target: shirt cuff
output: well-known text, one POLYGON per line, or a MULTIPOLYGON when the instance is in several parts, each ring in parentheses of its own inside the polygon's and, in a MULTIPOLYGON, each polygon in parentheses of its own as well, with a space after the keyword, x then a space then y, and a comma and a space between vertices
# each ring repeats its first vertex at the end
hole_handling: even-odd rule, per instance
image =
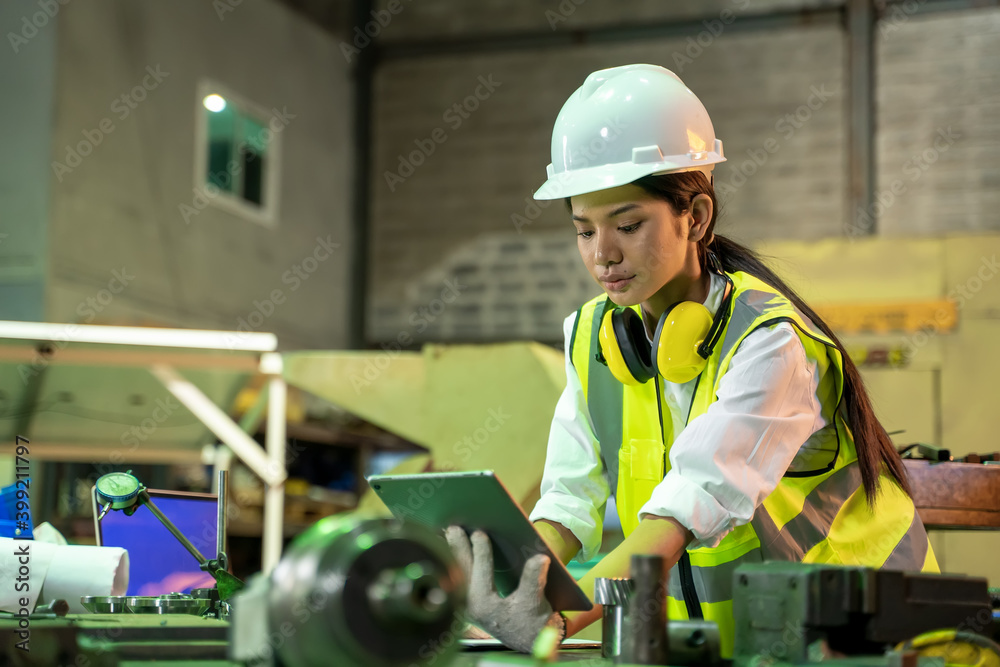
POLYGON ((528 517, 531 522, 545 519, 562 525, 574 535, 581 545, 581 549, 575 558, 582 563, 588 561, 599 553, 602 542, 603 521, 602 517, 604 508, 598 508, 575 497, 558 493, 550 492, 542 495, 528 517))
POLYGON ((650 499, 639 511, 640 522, 648 514, 674 518, 694 535, 694 539, 688 548, 713 547, 717 546, 732 528, 730 513, 718 502, 714 496, 697 484, 686 479, 675 471, 671 469, 660 484, 656 486, 650 499))

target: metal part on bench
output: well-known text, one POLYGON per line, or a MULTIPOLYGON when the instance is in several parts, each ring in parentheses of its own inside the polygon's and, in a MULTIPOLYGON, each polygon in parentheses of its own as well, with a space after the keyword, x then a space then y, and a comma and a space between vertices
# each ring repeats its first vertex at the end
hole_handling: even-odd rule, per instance
POLYGON ((595 579, 594 603, 603 605, 602 618, 602 658, 616 658, 621 652, 625 619, 627 614, 629 601, 633 588, 632 580, 625 578, 599 578, 595 579))
POLYGON ((457 648, 464 625, 458 617, 464 607, 465 591, 460 570, 442 536, 419 525, 388 520, 333 516, 323 519, 295 540, 269 578, 258 577, 233 602, 230 659, 257 663, 263 658, 286 667, 308 667, 337 664, 346 667, 403 667, 426 660, 431 655, 444 666, 457 648), (287 635, 287 639, 276 643, 268 639, 287 635))
POLYGON ((881 655, 885 647, 932 630, 961 627, 983 632, 992 624, 992 615, 986 579, 954 575, 928 574, 815 564, 771 562, 741 566, 736 571, 734 585, 734 667, 747 667, 769 661, 800 663, 811 662, 810 650, 820 644, 834 652, 850 655, 881 655))

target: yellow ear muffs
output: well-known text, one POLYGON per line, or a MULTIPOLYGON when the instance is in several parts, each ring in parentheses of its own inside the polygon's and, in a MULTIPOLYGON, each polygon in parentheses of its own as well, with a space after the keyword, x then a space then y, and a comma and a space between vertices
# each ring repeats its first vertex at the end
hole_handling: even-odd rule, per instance
POLYGON ((708 360, 699 353, 698 349, 709 335, 713 324, 713 319, 707 308, 703 304, 691 301, 685 301, 676 305, 664 313, 659 322, 653 342, 651 360, 654 367, 667 381, 680 384, 688 382, 702 372, 708 360))
POLYGON ((599 341, 601 352, 612 375, 620 382, 626 385, 633 386, 648 382, 655 374, 655 368, 652 362, 650 346, 647 339, 641 318, 632 308, 616 309, 605 311, 599 333, 599 341))

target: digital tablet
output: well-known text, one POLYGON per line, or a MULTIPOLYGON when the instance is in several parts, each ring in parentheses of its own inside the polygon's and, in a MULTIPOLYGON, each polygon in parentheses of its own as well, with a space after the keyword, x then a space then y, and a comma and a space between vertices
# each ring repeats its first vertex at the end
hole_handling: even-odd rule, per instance
POLYGON ((589 610, 593 605, 584 592, 534 528, 523 511, 491 470, 470 472, 441 472, 401 475, 374 475, 367 478, 369 485, 397 518, 416 522, 440 531, 452 525, 462 526, 468 533, 481 529, 490 537, 493 549, 495 586, 500 595, 507 596, 517 588, 524 564, 528 558, 539 553, 549 555, 550 563, 545 591, 546 597, 555 611, 589 610))

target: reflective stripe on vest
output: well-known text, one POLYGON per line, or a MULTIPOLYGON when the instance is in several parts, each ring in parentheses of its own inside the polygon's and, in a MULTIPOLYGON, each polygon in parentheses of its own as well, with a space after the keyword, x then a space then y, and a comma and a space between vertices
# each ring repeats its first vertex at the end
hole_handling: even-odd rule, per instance
POLYGON ((612 419, 599 419, 594 421, 595 434, 602 446, 602 454, 613 494, 617 493, 618 465, 618 450, 622 441, 623 392, 620 385, 605 365, 599 363, 594 356, 599 350, 598 334, 605 309, 614 306, 605 296, 589 301, 579 312, 575 326, 576 334, 571 344, 571 356, 583 387, 591 387, 591 393, 587 397, 588 405, 605 405, 608 412, 619 416, 612 419))
POLYGON ((917 513, 915 512, 909 528, 903 538, 898 544, 884 564, 885 569, 899 570, 908 568, 913 561, 920 562, 927 568, 927 556, 933 557, 933 552, 928 548, 929 542, 925 528, 917 513))
MULTIPOLYGON (((780 293, 753 276, 740 272, 731 274, 735 290, 732 309, 722 337, 698 379, 686 424, 704 414, 717 397, 718 385, 743 339, 755 330, 781 322, 791 323, 810 360, 816 363, 822 414, 827 425, 803 443, 775 490, 758 507, 751 522, 731 530, 716 547, 688 550, 694 589, 703 617, 719 623, 725 657, 732 656, 732 596, 734 571, 740 564, 773 560, 838 563, 937 572, 937 565, 912 501, 885 473, 881 476, 876 518, 868 509, 853 441, 840 403, 844 388, 843 360, 839 349, 780 293)), ((571 358, 578 373, 600 448, 608 481, 617 500, 626 536, 639 523, 635 516, 669 468, 668 452, 673 440, 670 415, 664 419, 659 404, 659 380, 634 387, 622 386, 598 360, 597 333, 604 310, 614 305, 603 296, 586 303, 579 313, 571 347, 571 358)), ((678 566, 671 571, 667 609, 671 618, 688 618, 678 566)))
POLYGON ((768 512, 756 512, 751 522, 762 543, 767 546, 768 556, 771 560, 801 561, 807 552, 826 537, 842 505, 862 487, 860 469, 856 462, 834 472, 813 489, 806 498, 801 510, 796 516, 779 528, 768 512))

